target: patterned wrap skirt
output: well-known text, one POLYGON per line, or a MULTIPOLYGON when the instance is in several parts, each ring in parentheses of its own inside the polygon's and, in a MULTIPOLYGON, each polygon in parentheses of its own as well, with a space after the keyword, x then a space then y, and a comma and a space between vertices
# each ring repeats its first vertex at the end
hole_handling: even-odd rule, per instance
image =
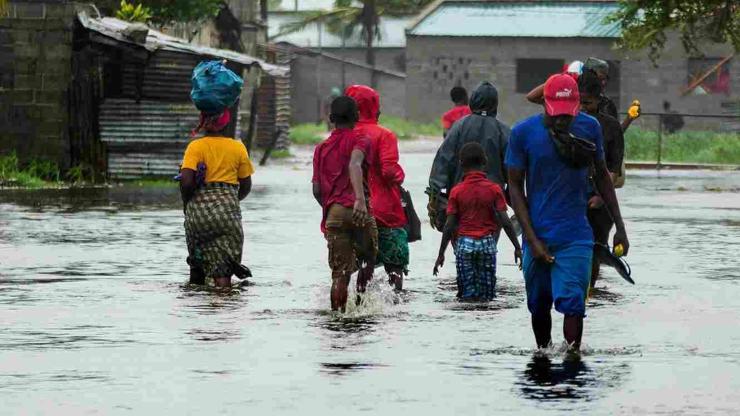
POLYGON ((394 228, 378 227, 378 256, 376 262, 376 266, 383 265, 389 267, 395 267, 402 268, 404 273, 408 274, 407 267, 409 263, 409 253, 408 232, 403 228, 394 228))
POLYGON ((454 246, 456 259, 457 279, 458 290, 457 297, 463 300, 479 300, 486 301, 495 298, 496 276, 496 240, 493 234, 479 239, 462 236, 458 238, 454 246))
POLYGON ((191 267, 200 267, 208 280, 216 277, 231 277, 235 266, 241 264, 244 237, 241 220, 241 214, 238 197, 238 186, 224 183, 209 183, 196 190, 194 195, 187 205, 185 215, 185 224, 186 240, 189 254, 188 261, 191 267))

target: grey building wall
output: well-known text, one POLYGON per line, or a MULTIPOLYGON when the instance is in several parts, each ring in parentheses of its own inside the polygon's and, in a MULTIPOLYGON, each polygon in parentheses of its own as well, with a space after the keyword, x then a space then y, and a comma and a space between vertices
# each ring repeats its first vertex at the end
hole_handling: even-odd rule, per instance
MULTIPOLYGON (((406 72, 406 66, 405 48, 375 48, 375 54, 376 66, 380 68, 398 72, 406 72)), ((362 63, 366 62, 366 52, 364 48, 323 48, 325 52, 344 58, 362 63)))
MULTIPOLYGON (((327 103, 333 87, 342 88, 342 60, 322 55, 321 60, 317 54, 296 52, 291 63, 291 85, 292 123, 318 122, 322 118, 322 107, 327 103)), ((405 118, 405 88, 405 75, 387 71, 375 70, 375 87, 381 97, 381 113, 388 114, 405 118)), ((344 67, 345 74, 344 78, 347 85, 356 84, 371 85, 373 69, 359 62, 345 62, 344 67)))
POLYGON ((18 1, 8 4, 8 15, 0 20, 0 128, 3 132, 0 136, 0 153, 16 151, 21 159, 35 158, 51 160, 63 167, 69 166, 68 117, 66 109, 67 93, 71 70, 73 7, 62 1, 49 0, 45 2, 18 1))
MULTIPOLYGON (((408 36, 407 41, 407 85, 406 116, 413 120, 429 122, 438 120, 441 114, 452 106, 448 97, 449 90, 458 82, 471 91, 481 80, 490 80, 498 87, 500 94, 499 114, 502 120, 509 124, 539 111, 537 107, 527 102, 523 93, 516 92, 516 60, 526 58, 541 58, 562 59, 566 62, 591 56, 595 56, 620 62, 619 94, 619 110, 625 112, 632 99, 640 99, 644 112, 661 112, 663 100, 671 101, 674 110, 689 113, 720 114, 728 111, 722 104, 738 100, 740 63, 731 62, 732 83, 730 96, 718 95, 697 96, 691 95, 680 97, 680 91, 686 86, 688 75, 688 63, 686 55, 677 43, 672 40, 659 63, 659 68, 655 68, 643 53, 626 55, 612 48, 613 39, 585 38, 471 38, 408 36)), ((726 56, 730 50, 716 45, 704 48, 706 56, 726 56)))

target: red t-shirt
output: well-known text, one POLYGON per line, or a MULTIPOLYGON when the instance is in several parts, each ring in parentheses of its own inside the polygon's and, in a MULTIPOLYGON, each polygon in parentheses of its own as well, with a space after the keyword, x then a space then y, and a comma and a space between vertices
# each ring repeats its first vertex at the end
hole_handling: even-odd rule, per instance
POLYGON ((328 210, 334 203, 350 208, 354 207, 355 197, 351 182, 349 172, 349 165, 352 151, 358 149, 365 154, 366 162, 362 168, 365 172, 371 150, 370 142, 366 137, 358 135, 354 130, 344 129, 335 129, 327 139, 316 146, 313 161, 313 174, 312 183, 319 183, 323 213, 321 228, 325 232, 325 221, 328 210))
POLYGON ((485 172, 475 171, 466 174, 461 182, 452 188, 448 203, 447 210, 447 215, 457 215, 459 220, 458 235, 479 239, 496 232, 500 227, 493 211, 506 211, 506 201, 501 187, 487 179, 485 172))
POLYGON ((462 106, 457 106, 446 112, 441 118, 442 126, 444 130, 449 130, 456 121, 472 113, 468 105, 460 105, 462 106))

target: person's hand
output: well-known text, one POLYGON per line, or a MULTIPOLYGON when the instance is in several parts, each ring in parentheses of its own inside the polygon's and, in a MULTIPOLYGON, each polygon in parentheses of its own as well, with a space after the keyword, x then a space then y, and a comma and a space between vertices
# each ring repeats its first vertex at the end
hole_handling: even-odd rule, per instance
POLYGON ((601 208, 604 204, 604 203, 603 199, 599 196, 598 195, 594 195, 589 199, 588 204, 588 208, 591 209, 597 209, 601 208))
POLYGON ((516 266, 517 264, 520 270, 521 270, 523 266, 523 262, 522 257, 523 259, 522 251, 520 248, 516 248, 514 252, 515 262, 516 266))
POLYGON ((543 242, 536 238, 530 245, 534 259, 550 264, 554 263, 555 259, 549 252, 546 246, 543 242))
POLYGON ((618 245, 622 245, 623 249, 623 255, 626 256, 629 251, 629 242, 626 233, 625 229, 618 229, 615 234, 613 238, 613 247, 617 247, 618 245))
POLYGON ((444 254, 439 254, 434 266, 433 273, 434 276, 438 276, 439 268, 443 267, 445 261, 445 257, 444 254))
POLYGON ((436 204, 433 198, 433 197, 430 196, 427 206, 428 215, 430 220, 430 224, 432 228, 432 229, 436 229, 436 225, 437 211, 436 204))
POLYGON ((353 211, 353 222, 355 226, 361 226, 365 225, 369 218, 367 207, 364 199, 356 199, 354 204, 353 211))

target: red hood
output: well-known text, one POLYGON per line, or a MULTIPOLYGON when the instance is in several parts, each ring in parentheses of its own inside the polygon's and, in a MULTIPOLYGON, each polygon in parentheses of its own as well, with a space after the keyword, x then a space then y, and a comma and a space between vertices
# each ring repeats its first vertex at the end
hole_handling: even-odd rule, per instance
POLYGON ((364 85, 351 85, 345 90, 345 94, 355 100, 358 106, 360 121, 367 122, 377 122, 379 111, 379 94, 373 89, 364 85))

